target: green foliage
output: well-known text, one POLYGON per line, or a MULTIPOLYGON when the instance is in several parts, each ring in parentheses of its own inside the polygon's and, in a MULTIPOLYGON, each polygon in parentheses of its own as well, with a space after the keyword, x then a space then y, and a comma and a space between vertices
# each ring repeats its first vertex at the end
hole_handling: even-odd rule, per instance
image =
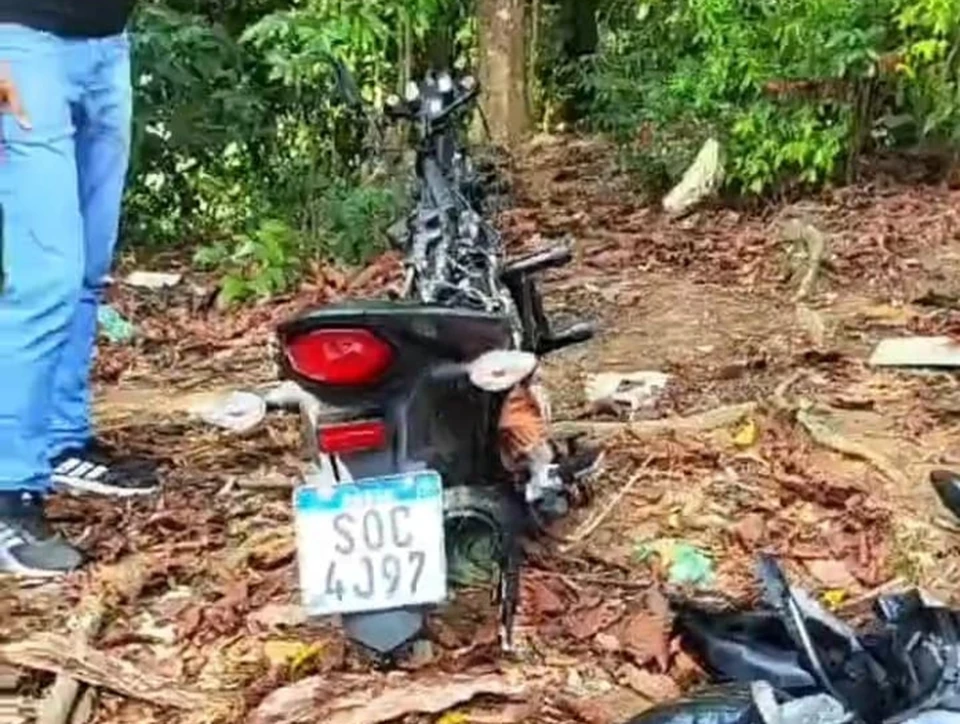
POLYGON ((157 246, 201 245, 197 263, 225 271, 225 296, 238 300, 283 292, 296 282, 303 260, 329 258, 356 264, 383 247, 384 229, 403 205, 402 194, 373 178, 366 162, 375 148, 368 119, 347 107, 336 81, 330 56, 344 60, 354 73, 361 95, 372 104, 407 71, 438 17, 452 5, 444 0, 371 1, 367 0, 306 0, 295 5, 281 0, 226 0, 215 8, 198 0, 164 0, 143 5, 136 15, 134 31, 135 122, 131 181, 126 201, 125 238, 134 244, 157 246))
POLYGON ((350 185, 340 182, 323 191, 317 202, 323 227, 313 236, 308 236, 281 220, 268 217, 260 220, 251 232, 237 234, 229 240, 220 240, 201 246, 192 258, 197 267, 224 271, 222 298, 228 303, 239 302, 254 298, 262 299, 289 291, 301 278, 303 269, 309 268, 309 262, 331 258, 352 264, 366 262, 370 255, 386 249, 386 229, 401 209, 397 190, 374 183, 350 185))
POLYGON ((601 51, 578 66, 575 76, 579 89, 593 100, 587 120, 592 127, 614 135, 636 157, 650 159, 654 180, 666 173, 676 179, 678 154, 690 162, 698 141, 712 134, 723 142, 728 162, 727 182, 733 190, 762 193, 788 185, 818 185, 835 178, 866 145, 884 140, 888 121, 908 115, 922 135, 955 139, 960 125, 957 66, 960 43, 960 0, 607 0, 601 19, 601 51), (665 152, 638 141, 639 130, 657 140, 683 138, 665 152), (891 68, 890 58, 901 59, 891 68))
POLYGON ((960 142, 960 48, 960 2, 956 0, 902 0, 895 5, 895 18, 898 29, 903 35, 901 63, 899 67, 905 78, 904 89, 907 109, 913 116, 922 137, 941 137, 953 144, 960 142))
POLYGON ((215 268, 226 270, 221 295, 227 303, 242 301, 252 297, 265 298, 286 291, 298 278, 297 269, 301 240, 293 229, 283 221, 266 218, 252 234, 235 236, 232 244, 217 242, 210 246, 201 247, 194 256, 194 262, 202 268, 215 268))

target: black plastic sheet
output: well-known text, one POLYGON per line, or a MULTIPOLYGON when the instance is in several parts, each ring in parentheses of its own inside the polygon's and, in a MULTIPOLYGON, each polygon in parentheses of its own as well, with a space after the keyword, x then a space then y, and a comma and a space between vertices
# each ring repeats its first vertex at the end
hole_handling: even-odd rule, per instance
MULTIPOLYGON (((791 587, 773 558, 761 558, 758 570, 764 593, 764 607, 746 611, 717 611, 686 603, 675 604, 676 624, 687 648, 697 654, 717 683, 727 682, 747 686, 758 681, 767 682, 785 697, 799 698, 825 694, 843 706, 853 719, 868 724, 897 724, 916 720, 922 713, 927 724, 960 724, 960 614, 925 600, 919 592, 880 597, 875 601, 875 621, 860 631, 851 628, 825 610, 805 592, 791 587)), ((723 699, 716 693, 702 700, 697 697, 674 703, 682 709, 657 709, 630 724, 699 724, 700 720, 714 724, 752 715, 742 698, 723 699), (707 710, 714 705, 713 720, 707 710)))
POLYGON ((627 724, 764 724, 749 686, 741 685, 730 685, 705 689, 692 696, 657 706, 630 720, 627 724))

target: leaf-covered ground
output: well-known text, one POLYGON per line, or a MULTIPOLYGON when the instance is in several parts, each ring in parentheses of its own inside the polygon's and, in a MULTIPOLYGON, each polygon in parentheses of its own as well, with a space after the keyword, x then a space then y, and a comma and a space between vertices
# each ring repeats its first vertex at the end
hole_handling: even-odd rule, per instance
MULTIPOLYGON (((399 278, 398 259, 387 256, 356 274, 317 269, 299 295, 230 314, 211 304, 209 281, 193 277, 163 294, 117 287, 112 301, 140 330, 133 347, 102 346, 98 366, 101 428, 112 441, 166 460, 164 493, 148 503, 58 498, 51 511, 67 535, 91 553, 98 564, 64 583, 21 589, 12 580, 0 583, 0 623, 5 641, 66 631, 82 606, 103 605, 107 615, 93 646, 105 655, 100 681, 108 687, 97 701, 93 721, 117 723, 219 721, 292 722, 619 722, 702 681, 702 672, 671 635, 667 595, 680 593, 748 601, 754 596, 752 565, 759 550, 778 554, 794 578, 852 617, 876 591, 916 583, 951 601, 960 579, 954 534, 925 480, 931 468, 960 463, 960 389, 953 374, 879 372, 865 364, 876 341, 888 336, 954 333, 960 289, 960 191, 882 179, 798 203, 747 210, 704 210, 682 220, 669 220, 634 194, 606 148, 590 141, 542 138, 516 166, 515 207, 501 219, 512 252, 570 235, 576 242, 576 264, 547 276, 545 291, 556 315, 589 315, 603 324, 598 340, 548 361, 557 419, 605 435, 609 463, 591 504, 529 548, 517 655, 506 658, 496 648, 495 612, 486 591, 465 591, 432 619, 428 642, 398 671, 378 671, 346 644, 332 622, 305 621, 296 604, 289 480, 299 467, 297 419, 274 416, 252 434, 230 437, 191 419, 185 410, 202 394, 270 382, 267 337, 272 324, 298 309, 343 295, 377 295, 399 278), (618 428, 609 410, 590 409, 583 396, 584 376, 593 372, 659 370, 673 376, 666 393, 631 426, 618 428), (793 218, 822 230, 827 247, 806 300, 795 300, 810 261, 803 243, 784 241, 782 229, 793 218), (688 425, 666 435, 651 435, 648 420, 688 416, 742 403, 757 407, 701 432, 688 425), (702 590, 679 590, 671 583, 672 557, 683 549, 713 571, 702 590), (124 660, 185 705, 183 709, 156 706, 116 663, 124 660)), ((45 642, 68 668, 85 658, 54 637, 45 642)), ((50 675, 31 673, 21 681, 21 694, 40 697, 50 675)))

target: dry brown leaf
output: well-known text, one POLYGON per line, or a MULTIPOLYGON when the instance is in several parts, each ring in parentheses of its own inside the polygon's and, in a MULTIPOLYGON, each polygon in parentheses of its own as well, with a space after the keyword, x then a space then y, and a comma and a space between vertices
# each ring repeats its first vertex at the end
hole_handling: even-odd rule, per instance
POLYGON ((650 708, 650 701, 628 688, 618 687, 597 697, 586 699, 568 699, 562 703, 581 721, 587 724, 618 724, 630 720, 650 708))
POLYGON ((620 639, 615 635, 608 633, 598 633, 594 639, 595 648, 600 651, 608 653, 616 653, 621 651, 621 646, 620 639))
POLYGON ((766 532, 766 522, 764 517, 757 513, 750 513, 739 520, 733 527, 733 533, 741 544, 746 548, 751 550, 756 548, 763 539, 766 532))
POLYGON ((569 634, 577 640, 585 640, 608 628, 621 619, 625 612, 625 606, 622 600, 616 599, 604 602, 593 608, 585 611, 575 611, 565 618, 564 625, 569 634))
POLYGON ((67 637, 51 634, 37 634, 25 640, 3 644, 0 648, 0 661, 23 668, 56 673, 65 673, 77 681, 96 686, 160 706, 185 710, 220 709, 230 704, 227 697, 220 694, 209 694, 179 686, 176 682, 139 668, 125 660, 71 640, 67 637))
POLYGON ((322 676, 314 676, 275 690, 264 699, 248 719, 248 724, 293 724, 317 720, 318 702, 322 701, 324 696, 329 694, 329 680, 322 676))
POLYGON ((528 605, 533 613, 538 616, 552 616, 565 612, 569 606, 550 586, 548 581, 541 578, 524 579, 524 587, 522 600, 528 605))
POLYGON ((519 724, 523 722, 534 721, 541 708, 541 701, 537 698, 533 698, 527 702, 515 704, 511 704, 493 709, 487 708, 470 710, 468 721, 472 724, 519 724))
POLYGON ((492 674, 478 677, 460 676, 443 676, 433 681, 409 681, 375 695, 366 692, 339 698, 328 703, 323 708, 325 714, 317 719, 325 724, 377 724, 396 720, 411 714, 440 714, 456 706, 470 701, 480 695, 514 698, 527 694, 526 686, 509 683, 503 676, 492 674))
POLYGON ((618 678, 625 684, 638 693, 656 703, 671 700, 681 696, 681 690, 673 678, 664 674, 653 673, 630 664, 626 664, 618 670, 618 678))
POLYGON ((622 647, 635 661, 637 665, 644 666, 655 660, 661 671, 665 671, 669 664, 670 631, 671 625, 668 618, 645 611, 634 615, 625 621, 620 628, 619 637, 622 647))
POLYGON ((670 673, 682 690, 686 690, 703 677, 704 672, 699 663, 691 656, 686 652, 678 648, 675 654, 671 668, 670 673))
POLYGON ((812 576, 825 588, 847 590, 858 585, 857 581, 844 562, 832 559, 817 559, 806 561, 805 565, 812 576))

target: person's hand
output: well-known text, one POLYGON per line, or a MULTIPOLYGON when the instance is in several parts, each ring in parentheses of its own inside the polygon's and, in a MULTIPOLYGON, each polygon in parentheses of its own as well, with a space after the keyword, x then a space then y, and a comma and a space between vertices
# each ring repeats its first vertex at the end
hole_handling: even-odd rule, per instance
POLYGON ((30 121, 16 85, 12 77, 9 66, 0 63, 0 115, 11 114, 22 129, 27 130, 32 128, 30 121))

